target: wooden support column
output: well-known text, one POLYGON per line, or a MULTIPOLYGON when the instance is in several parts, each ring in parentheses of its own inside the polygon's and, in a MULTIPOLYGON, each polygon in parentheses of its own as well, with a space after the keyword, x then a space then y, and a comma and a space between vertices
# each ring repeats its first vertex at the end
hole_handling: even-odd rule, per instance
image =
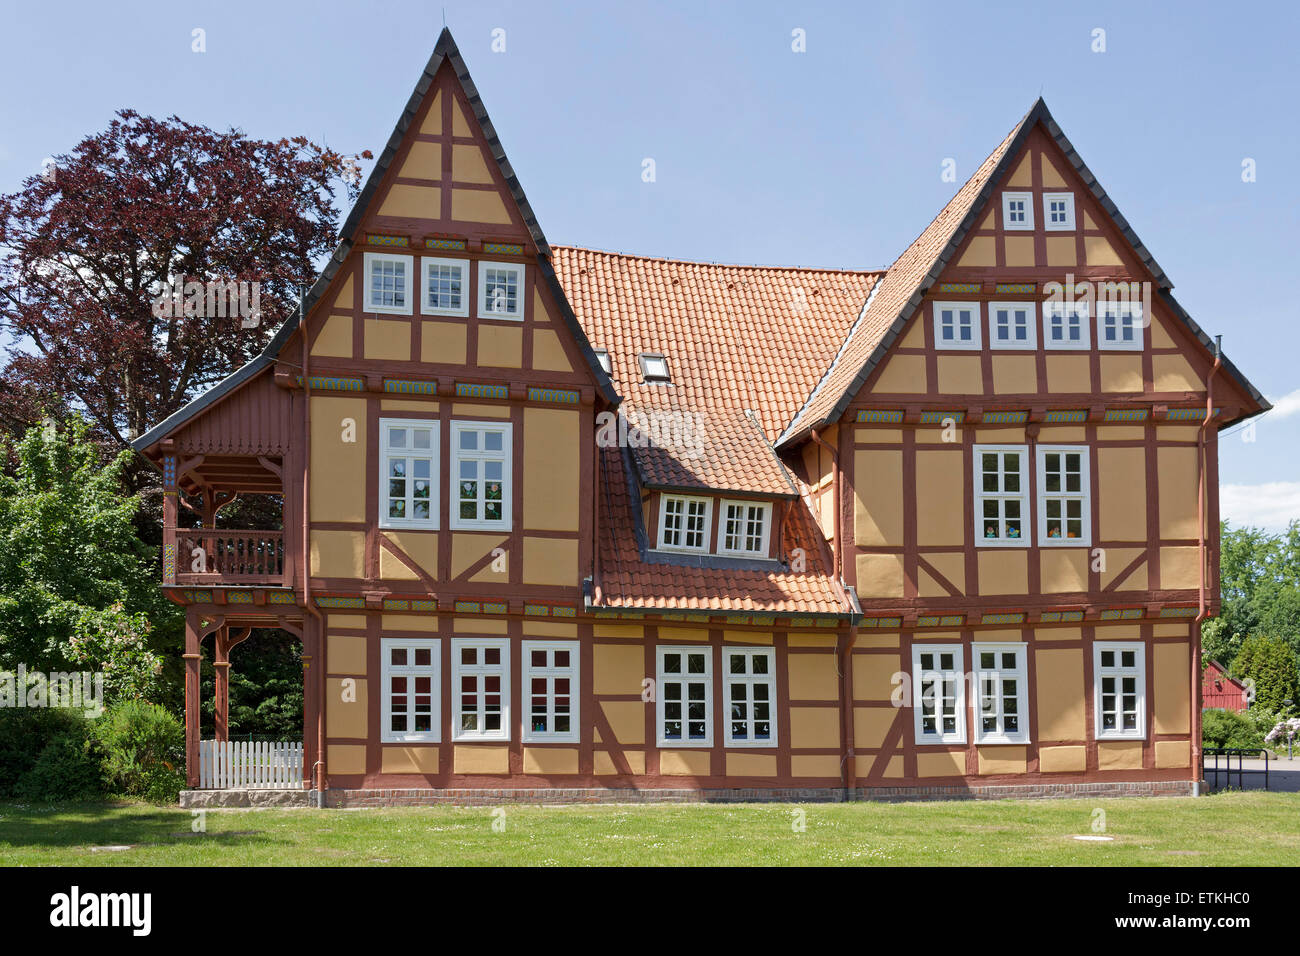
POLYGON ((216 741, 227 742, 229 738, 229 722, 228 718, 229 694, 230 650, 247 639, 251 632, 251 627, 247 627, 232 638, 230 626, 226 625, 217 630, 214 658, 215 684, 214 719, 216 741))
POLYGON ((201 643, 203 638, 222 627, 225 618, 202 619, 192 606, 187 611, 184 661, 185 665, 185 734, 187 787, 193 788, 199 786, 199 748, 201 728, 200 721, 200 681, 201 643))

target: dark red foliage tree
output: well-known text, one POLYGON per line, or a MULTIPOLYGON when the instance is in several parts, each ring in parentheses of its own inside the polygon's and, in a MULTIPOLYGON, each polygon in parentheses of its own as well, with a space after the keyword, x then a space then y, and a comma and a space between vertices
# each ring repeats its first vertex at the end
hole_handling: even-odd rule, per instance
POLYGON ((252 358, 296 304, 299 289, 313 280, 315 264, 337 241, 334 187, 342 182, 353 200, 359 184, 359 156, 345 156, 299 137, 274 142, 252 139, 237 130, 220 132, 172 117, 161 121, 124 109, 105 131, 89 136, 9 195, 0 196, 0 323, 14 338, 3 377, 7 389, 0 397, 0 418, 28 415, 36 397, 47 394, 49 406, 81 409, 108 441, 124 444, 183 405, 192 396, 252 358), (214 314, 211 299, 188 310, 158 297, 179 281, 257 283, 257 326, 244 314, 214 314))

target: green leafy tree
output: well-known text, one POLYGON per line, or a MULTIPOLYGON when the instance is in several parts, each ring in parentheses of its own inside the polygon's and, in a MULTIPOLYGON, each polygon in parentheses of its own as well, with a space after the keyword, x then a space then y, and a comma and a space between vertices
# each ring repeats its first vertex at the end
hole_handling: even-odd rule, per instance
POLYGON ((118 672, 124 679, 108 682, 127 697, 152 691, 147 675, 157 669, 159 651, 180 646, 183 613, 164 598, 158 586, 155 552, 138 539, 133 522, 139 499, 122 494, 122 473, 130 453, 124 451, 105 467, 82 419, 73 415, 62 428, 50 423, 29 428, 9 451, 14 473, 0 475, 0 667, 13 669, 19 664, 45 671, 92 669, 118 672))
POLYGON ((1300 522, 1292 522, 1284 534, 1270 534, 1258 528, 1230 528, 1225 521, 1222 527, 1220 561, 1222 608, 1219 616, 1204 623, 1202 630, 1203 655, 1206 660, 1216 659, 1229 666, 1233 663, 1250 634, 1263 633, 1281 636, 1290 647, 1293 654, 1300 654, 1300 522))
POLYGON ((1234 676, 1254 681, 1254 701, 1261 706, 1273 710, 1289 709, 1300 697, 1300 670, 1297 666, 1296 657, 1287 641, 1279 637, 1263 634, 1247 636, 1233 665, 1234 676))

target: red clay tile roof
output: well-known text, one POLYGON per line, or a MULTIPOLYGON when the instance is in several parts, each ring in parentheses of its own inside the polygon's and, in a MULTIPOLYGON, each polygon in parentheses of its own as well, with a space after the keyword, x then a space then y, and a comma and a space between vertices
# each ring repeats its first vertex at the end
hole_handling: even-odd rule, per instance
POLYGON ((698 417, 702 440, 665 447, 629 448, 627 459, 617 447, 600 452, 602 491, 597 606, 671 610, 800 614, 845 614, 851 607, 832 577, 828 547, 801 495, 806 489, 783 466, 770 445, 829 366, 882 273, 708 264, 553 246, 553 263, 565 294, 593 346, 609 351, 612 379, 629 417, 670 411, 698 417), (809 558, 805 572, 792 572, 788 567, 659 556, 645 550, 644 527, 627 480, 629 459, 642 486, 742 491, 797 499, 784 532, 786 552, 800 547, 809 558), (639 361, 640 353, 660 353, 668 359, 670 383, 646 383, 639 361))
POLYGON ((1005 157, 1015 154, 1011 144, 1032 125, 1026 123, 1034 113, 1032 109, 995 149, 917 239, 891 264, 870 304, 824 377, 776 443, 783 444, 832 419, 863 385, 879 348, 888 346, 899 333, 912 307, 919 303, 919 293, 938 276, 962 235, 972 226, 967 222, 1005 157))
POLYGON ((724 489, 790 497, 796 491, 770 446, 828 368, 882 273, 712 264, 628 255, 554 245, 553 262, 564 293, 593 346, 609 350, 611 376, 626 413, 673 412, 693 417, 704 432, 699 446, 637 449, 633 454, 642 480, 650 486, 724 489), (645 383, 639 361, 641 353, 664 354, 672 380, 668 383, 645 383))
POLYGON ((603 448, 598 456, 601 470, 601 528, 598 542, 599 572, 593 604, 598 607, 672 611, 705 611, 766 613, 786 615, 845 614, 853 610, 832 578, 830 553, 805 502, 796 502, 784 532, 788 549, 802 548, 807 557, 807 569, 799 574, 777 564, 770 568, 702 566, 675 559, 659 563, 646 559, 640 546, 637 519, 620 448, 603 448))

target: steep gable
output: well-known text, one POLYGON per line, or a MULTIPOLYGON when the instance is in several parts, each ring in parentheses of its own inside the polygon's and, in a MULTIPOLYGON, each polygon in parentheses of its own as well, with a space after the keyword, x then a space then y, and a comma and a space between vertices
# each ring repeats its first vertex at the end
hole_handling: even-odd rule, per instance
MULTIPOLYGON (((913 347, 919 340, 915 321, 925 295, 954 268, 1017 268, 1051 263, 1056 272, 1085 271, 1088 263, 1109 268, 1124 263, 1121 253, 1154 284, 1156 295, 1178 329, 1152 332, 1185 337, 1207 362, 1215 346, 1171 296, 1172 285, 1051 117, 1045 103, 1040 98, 927 228, 892 265, 828 371, 779 440, 781 447, 798 441, 820 424, 836 421, 905 335, 913 347), (994 244, 999 212, 993 199, 1002 188, 1042 186, 1074 182, 1093 213, 1090 230, 1080 230, 1081 247, 1068 253, 1056 243, 1050 252, 1044 237, 1016 236, 1011 243, 994 244), (1035 164, 1025 146, 1034 135, 1051 144, 1036 154, 1053 156, 1046 166, 1035 164)), ((1244 413, 1250 416, 1270 407, 1262 396, 1225 357, 1222 362, 1240 397, 1244 413)), ((1191 380, 1171 364, 1167 378, 1191 380)), ((944 386, 931 382, 929 387, 942 392, 944 386)))

